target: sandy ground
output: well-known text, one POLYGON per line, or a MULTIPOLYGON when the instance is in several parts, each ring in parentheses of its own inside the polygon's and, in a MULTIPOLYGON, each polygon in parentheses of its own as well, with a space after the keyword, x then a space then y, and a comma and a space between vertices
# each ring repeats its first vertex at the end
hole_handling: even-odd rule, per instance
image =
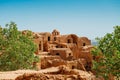
POLYGON ((0 80, 13 80, 18 76, 23 75, 25 73, 47 73, 49 71, 50 72, 54 72, 58 71, 58 68, 52 67, 51 68, 43 69, 38 71, 32 70, 20 70, 12 71, 0 72, 0 80))
MULTIPOLYGON (((59 71, 59 67, 50 67, 52 68, 43 69, 38 71, 32 70, 20 70, 12 71, 0 72, 0 80, 14 80, 19 76, 24 74, 25 73, 30 73, 28 74, 33 73, 46 73, 50 72, 48 73, 55 72, 59 71)), ((85 78, 89 79, 91 77, 91 73, 89 73, 85 71, 75 69, 73 70, 77 72, 82 76, 80 77, 85 78)))

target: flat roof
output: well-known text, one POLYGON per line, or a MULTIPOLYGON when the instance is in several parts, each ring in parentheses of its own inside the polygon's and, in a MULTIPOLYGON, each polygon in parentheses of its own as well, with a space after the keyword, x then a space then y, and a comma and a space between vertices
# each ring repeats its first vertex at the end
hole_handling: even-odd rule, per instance
POLYGON ((50 49, 53 50, 69 50, 69 48, 52 48, 54 49, 50 49))

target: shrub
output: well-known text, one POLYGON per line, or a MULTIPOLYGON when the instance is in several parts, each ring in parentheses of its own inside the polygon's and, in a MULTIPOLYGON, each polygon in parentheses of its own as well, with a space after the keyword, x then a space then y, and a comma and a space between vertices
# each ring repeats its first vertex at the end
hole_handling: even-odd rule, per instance
POLYGON ((11 70, 22 69, 29 69, 33 68, 32 64, 33 62, 37 62, 38 61, 38 57, 35 56, 34 53, 36 49, 36 45, 34 44, 32 36, 32 32, 30 31, 28 31, 26 35, 22 34, 22 32, 18 31, 17 26, 14 22, 9 23, 11 24, 6 24, 6 27, 4 28, 0 27, 0 70, 3 71, 11 70))

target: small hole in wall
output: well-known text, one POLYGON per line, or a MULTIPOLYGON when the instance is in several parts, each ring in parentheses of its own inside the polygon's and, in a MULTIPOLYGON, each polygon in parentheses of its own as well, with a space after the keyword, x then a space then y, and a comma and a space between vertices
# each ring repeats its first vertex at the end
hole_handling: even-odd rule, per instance
POLYGON ((72 69, 75 69, 75 66, 72 66, 72 69))
POLYGON ((84 46, 87 44, 83 43, 83 47, 84 46))
POLYGON ((48 38, 48 41, 50 41, 50 35, 48 38))
POLYGON ((71 53, 69 53, 69 56, 71 56, 71 53))
POLYGON ((58 53, 56 53, 56 55, 61 55, 58 53))

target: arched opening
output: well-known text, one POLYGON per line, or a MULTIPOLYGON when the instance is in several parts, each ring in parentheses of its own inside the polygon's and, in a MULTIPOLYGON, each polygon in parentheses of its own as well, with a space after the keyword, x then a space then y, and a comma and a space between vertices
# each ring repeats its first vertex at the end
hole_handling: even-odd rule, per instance
POLYGON ((86 46, 86 43, 83 43, 83 46, 86 46))
POLYGON ((72 69, 75 69, 75 67, 76 66, 72 65, 72 69))
POLYGON ((71 43, 72 42, 71 39, 68 39, 67 43, 71 43))
POLYGON ((50 41, 50 36, 48 36, 48 41, 50 41))
MULTIPOLYGON (((67 37, 71 39, 70 40, 69 42, 73 43, 77 45, 78 41, 78 37, 74 34, 67 35, 69 36, 67 37)), ((68 40, 69 40, 69 39, 68 39, 68 40)))
POLYGON ((60 32, 55 29, 55 31, 54 29, 52 33, 54 36, 59 35, 60 35, 60 32))
POLYGON ((54 37, 54 41, 56 41, 56 37, 54 37))

